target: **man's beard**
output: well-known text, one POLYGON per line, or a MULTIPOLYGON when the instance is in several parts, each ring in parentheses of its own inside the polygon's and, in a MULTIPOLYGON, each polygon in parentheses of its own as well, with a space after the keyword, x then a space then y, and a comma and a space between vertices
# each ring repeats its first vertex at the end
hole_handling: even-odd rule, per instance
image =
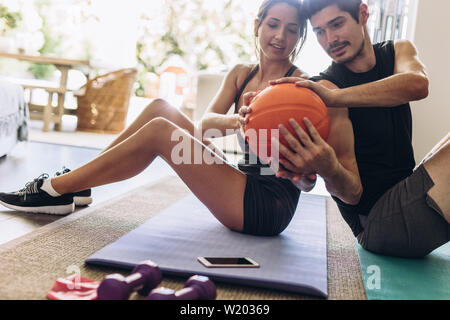
POLYGON ((364 50, 365 40, 363 39, 360 47, 356 53, 354 55, 343 61, 341 61, 338 63, 347 64, 353 61, 360 56, 363 50, 364 50))

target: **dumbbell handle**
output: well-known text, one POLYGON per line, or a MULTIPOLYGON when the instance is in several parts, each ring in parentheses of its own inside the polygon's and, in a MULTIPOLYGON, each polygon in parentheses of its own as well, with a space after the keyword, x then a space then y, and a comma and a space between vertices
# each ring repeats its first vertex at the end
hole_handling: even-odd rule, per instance
POLYGON ((133 290, 137 290, 144 285, 145 280, 142 275, 141 273, 137 272, 125 277, 119 274, 112 274, 105 277, 105 279, 112 280, 116 280, 118 281, 127 283, 133 290))
POLYGON ((144 286, 145 282, 145 280, 142 274, 138 272, 136 273, 134 273, 128 276, 124 279, 126 283, 130 285, 134 290, 138 290, 142 288, 144 286))
POLYGON ((193 287, 186 287, 188 288, 184 288, 175 292, 175 296, 177 299, 184 300, 198 300, 199 298, 199 296, 198 291, 193 289, 193 287))
POLYGON ((189 279, 186 283, 184 288, 178 291, 162 287, 152 290, 150 294, 148 295, 147 300, 212 300, 216 298, 216 288, 213 282, 206 277, 200 276, 195 275, 189 279))
POLYGON ((184 288, 178 291, 175 291, 171 289, 163 287, 161 287, 153 290, 147 298, 147 300, 198 300, 199 298, 198 292, 191 287, 184 288))

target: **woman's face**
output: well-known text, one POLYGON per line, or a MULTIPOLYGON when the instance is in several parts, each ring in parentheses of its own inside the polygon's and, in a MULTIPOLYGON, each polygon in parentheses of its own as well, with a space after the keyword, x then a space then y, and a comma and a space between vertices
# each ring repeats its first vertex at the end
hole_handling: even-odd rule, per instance
POLYGON ((294 50, 300 38, 300 23, 297 8, 294 7, 286 3, 278 3, 270 8, 260 26, 258 28, 258 21, 255 21, 255 31, 257 36, 258 36, 261 54, 262 55, 269 59, 279 60, 288 59, 291 54, 294 50))

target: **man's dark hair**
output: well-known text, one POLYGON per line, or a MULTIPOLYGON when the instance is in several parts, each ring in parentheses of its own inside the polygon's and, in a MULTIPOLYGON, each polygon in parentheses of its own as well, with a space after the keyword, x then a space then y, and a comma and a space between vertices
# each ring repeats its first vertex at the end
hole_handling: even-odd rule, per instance
POLYGON ((363 0, 304 0, 304 4, 306 11, 307 18, 310 19, 315 14, 328 6, 337 5, 340 10, 347 12, 359 23, 359 16, 360 6, 363 0))

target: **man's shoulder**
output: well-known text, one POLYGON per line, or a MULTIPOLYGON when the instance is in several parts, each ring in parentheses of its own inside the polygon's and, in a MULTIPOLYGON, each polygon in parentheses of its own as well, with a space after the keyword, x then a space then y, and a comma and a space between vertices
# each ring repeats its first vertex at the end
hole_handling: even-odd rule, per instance
POLYGON ((342 69, 338 63, 332 62, 330 66, 328 68, 321 72, 317 75, 310 78, 310 80, 315 81, 326 80, 338 85, 338 79, 342 73, 342 69))
POLYGON ((392 53, 396 50, 394 50, 395 46, 395 42, 392 40, 388 40, 384 41, 373 44, 374 51, 377 52, 381 52, 392 53))
POLYGON ((387 40, 379 42, 373 44, 374 47, 381 47, 379 48, 383 47, 390 46, 394 44, 394 40, 387 40))
POLYGON ((394 49, 397 53, 397 51, 406 52, 410 52, 417 53, 417 51, 416 47, 413 42, 412 42, 408 40, 398 40, 394 42, 394 49))

